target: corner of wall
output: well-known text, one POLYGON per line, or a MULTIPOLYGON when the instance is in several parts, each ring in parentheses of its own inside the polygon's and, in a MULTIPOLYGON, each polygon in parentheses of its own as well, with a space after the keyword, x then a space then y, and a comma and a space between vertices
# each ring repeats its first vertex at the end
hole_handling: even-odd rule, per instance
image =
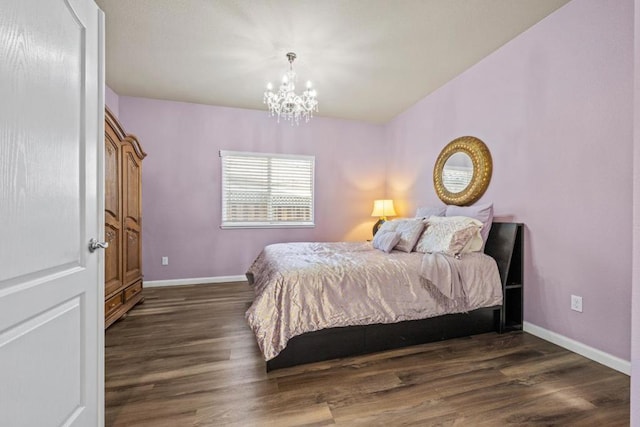
POLYGON ((109 86, 105 85, 105 104, 108 109, 117 117, 119 116, 119 95, 112 90, 109 86))
POLYGON ((633 116, 633 235, 632 297, 631 320, 631 367, 630 426, 635 427, 640 427, 640 118, 638 114, 640 110, 640 0, 634 0, 634 82, 633 95, 634 101, 633 116))

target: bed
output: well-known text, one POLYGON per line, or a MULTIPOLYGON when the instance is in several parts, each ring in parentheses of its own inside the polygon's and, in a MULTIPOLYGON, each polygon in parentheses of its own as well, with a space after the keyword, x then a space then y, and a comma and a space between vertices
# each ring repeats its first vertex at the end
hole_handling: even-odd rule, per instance
MULTIPOLYGON (((443 299, 442 289, 434 289, 431 282, 413 277, 413 272, 421 268, 422 254, 412 253, 396 253, 384 254, 372 249, 370 243, 307 243, 272 245, 264 250, 246 275, 256 292, 256 299, 247 313, 247 319, 255 334, 266 361, 268 371, 301 364, 374 352, 440 340, 494 331, 500 332, 504 329, 505 315, 503 294, 515 245, 516 223, 493 223, 484 252, 495 260, 497 285, 481 288, 470 287, 450 290, 455 294, 443 299), (341 285, 335 286, 322 282, 316 283, 318 276, 334 275, 333 281, 341 285), (462 290, 465 295, 463 306, 455 297, 462 290), (317 260, 321 256, 328 269, 319 269, 317 260), (394 280, 403 283, 402 292, 397 294, 394 280), (401 312, 393 305, 402 302, 401 312), (316 291, 307 295, 307 288, 316 291), (268 257, 271 261, 265 262, 261 258, 268 257)), ((483 254, 468 254, 460 264, 482 261, 483 254)))

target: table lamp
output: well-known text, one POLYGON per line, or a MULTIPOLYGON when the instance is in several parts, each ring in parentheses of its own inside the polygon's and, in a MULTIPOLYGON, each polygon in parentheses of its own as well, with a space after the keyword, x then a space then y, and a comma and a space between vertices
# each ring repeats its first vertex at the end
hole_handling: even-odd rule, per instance
POLYGON ((379 217, 379 220, 374 224, 373 229, 373 235, 375 235, 382 224, 387 220, 387 216, 395 216, 397 215, 394 208, 393 200, 385 199, 387 200, 374 200, 374 206, 371 215, 375 217, 379 217))

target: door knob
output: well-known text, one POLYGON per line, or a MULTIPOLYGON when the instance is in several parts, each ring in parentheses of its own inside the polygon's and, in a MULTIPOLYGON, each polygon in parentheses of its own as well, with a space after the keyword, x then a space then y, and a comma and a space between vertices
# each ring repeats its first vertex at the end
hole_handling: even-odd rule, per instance
POLYGON ((93 253, 95 250, 100 249, 104 249, 108 248, 109 244, 108 242, 100 242, 95 239, 95 238, 91 238, 89 242, 89 251, 93 253))

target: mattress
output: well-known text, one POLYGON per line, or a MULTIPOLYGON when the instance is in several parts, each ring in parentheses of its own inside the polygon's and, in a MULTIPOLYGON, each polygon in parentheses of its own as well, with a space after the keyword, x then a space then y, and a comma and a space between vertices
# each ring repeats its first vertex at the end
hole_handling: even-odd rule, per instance
POLYGON ((305 243, 274 244, 265 247, 247 272, 247 277, 255 292, 254 302, 246 313, 246 317, 266 361, 276 357, 285 347, 290 338, 308 332, 337 327, 389 323, 427 318, 452 313, 458 313, 502 304, 502 290, 498 272, 494 259, 481 253, 464 254, 458 259, 449 256, 393 251, 388 254, 373 248, 369 242, 305 243), (434 283, 439 280, 449 280, 451 283, 434 283), (444 275, 443 268, 451 269, 444 275))

